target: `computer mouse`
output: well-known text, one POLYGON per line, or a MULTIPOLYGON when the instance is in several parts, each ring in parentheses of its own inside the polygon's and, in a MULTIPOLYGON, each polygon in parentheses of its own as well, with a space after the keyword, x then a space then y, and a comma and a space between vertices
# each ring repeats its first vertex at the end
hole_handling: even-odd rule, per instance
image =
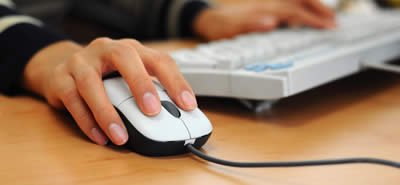
POLYGON ((161 111, 158 115, 151 117, 144 115, 139 108, 132 94, 128 85, 122 77, 115 77, 103 80, 104 86, 108 96, 126 126, 129 138, 125 146, 129 149, 140 154, 150 156, 164 156, 182 154, 186 152, 186 145, 190 144, 199 149, 206 143, 211 134, 213 129, 211 123, 202 111, 197 108, 192 111, 185 111, 179 108, 171 99, 160 83, 153 80, 161 101, 161 111))

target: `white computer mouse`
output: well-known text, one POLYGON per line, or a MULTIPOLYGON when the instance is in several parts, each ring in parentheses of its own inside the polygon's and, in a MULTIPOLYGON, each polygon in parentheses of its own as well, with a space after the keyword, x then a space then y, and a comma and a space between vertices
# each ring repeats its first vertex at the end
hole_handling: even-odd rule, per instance
POLYGON ((185 145, 190 143, 197 148, 201 148, 205 144, 212 132, 212 125, 204 113, 197 108, 192 111, 185 111, 179 108, 170 98, 162 86, 158 82, 154 82, 162 104, 161 111, 158 115, 151 117, 144 115, 136 104, 135 100, 125 80, 121 76, 104 80, 104 86, 108 96, 124 123, 128 131, 129 139, 126 145, 131 150, 144 155, 155 156, 161 156, 181 154, 186 152, 185 145))

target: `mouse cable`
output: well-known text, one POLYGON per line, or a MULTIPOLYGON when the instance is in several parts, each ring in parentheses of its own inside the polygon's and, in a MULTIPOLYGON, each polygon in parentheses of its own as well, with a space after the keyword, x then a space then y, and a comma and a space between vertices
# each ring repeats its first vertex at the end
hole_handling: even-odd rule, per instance
POLYGON ((186 149, 195 155, 207 161, 222 165, 234 167, 240 167, 244 168, 251 167, 296 167, 309 166, 332 165, 346 164, 355 163, 363 163, 376 164, 388 166, 396 168, 400 168, 400 163, 398 162, 381 159, 373 158, 348 158, 340 159, 320 160, 298 161, 273 162, 241 162, 229 161, 216 158, 203 153, 190 144, 186 145, 186 149))

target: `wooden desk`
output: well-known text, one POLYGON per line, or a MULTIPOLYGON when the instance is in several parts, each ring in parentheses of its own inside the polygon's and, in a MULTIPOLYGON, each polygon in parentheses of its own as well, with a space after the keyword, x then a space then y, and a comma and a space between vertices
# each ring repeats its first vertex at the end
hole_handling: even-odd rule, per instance
MULTIPOLYGON (((348 165, 298 168, 241 169, 221 166, 205 162, 189 154, 179 156, 156 158, 145 157, 119 148, 98 146, 90 142, 82 133, 71 119, 65 113, 53 111, 44 101, 30 97, 8 97, 0 96, 0 184, 59 184, 102 184, 106 185, 115 184, 181 184, 194 185, 198 184, 275 185, 331 185, 344 184, 375 185, 380 184, 391 185, 400 184, 400 170, 391 168, 373 165, 348 165)), ((213 135, 204 147, 205 153, 227 159, 249 161, 265 161, 317 159, 361 156, 370 157, 379 157, 400 161, 400 75, 369 71, 324 86, 281 101, 268 112, 257 114, 248 111, 233 99, 199 98, 199 105, 214 125, 213 135)), ((149 44, 149 46, 163 49, 193 46, 193 42, 174 41, 166 43, 149 44)))

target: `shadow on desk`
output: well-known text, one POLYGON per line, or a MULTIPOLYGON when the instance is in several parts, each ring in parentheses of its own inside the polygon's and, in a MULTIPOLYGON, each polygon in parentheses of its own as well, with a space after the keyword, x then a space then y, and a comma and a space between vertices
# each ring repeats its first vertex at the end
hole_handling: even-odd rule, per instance
MULTIPOLYGON (((263 119, 271 121, 277 119, 281 120, 280 125, 289 127, 299 124, 304 124, 315 119, 339 110, 345 109, 352 105, 362 102, 369 102, 371 97, 378 96, 388 89, 398 88, 396 84, 400 84, 400 75, 381 71, 368 70, 330 83, 304 92, 287 98, 282 99, 275 103, 272 108, 260 113, 254 112, 246 108, 234 99, 228 98, 198 97, 200 107, 212 112, 217 112, 223 114, 235 115, 237 118, 244 117, 251 119, 259 120, 263 119), (305 123, 298 123, 299 116, 305 123)), ((390 100, 385 103, 391 104, 390 100)), ((394 96, 391 98, 400 98, 394 96)))

